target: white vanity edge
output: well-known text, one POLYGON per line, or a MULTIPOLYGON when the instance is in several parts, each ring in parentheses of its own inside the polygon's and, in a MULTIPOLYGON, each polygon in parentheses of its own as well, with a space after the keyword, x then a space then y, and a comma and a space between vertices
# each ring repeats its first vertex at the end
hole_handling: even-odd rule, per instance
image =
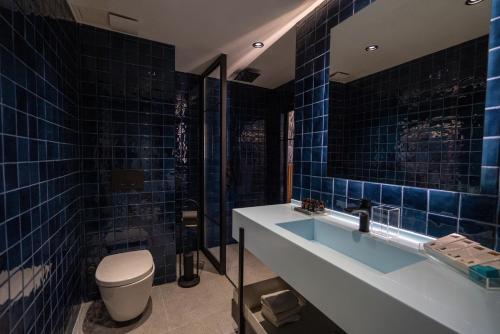
MULTIPOLYGON (((233 238, 238 239, 238 227, 245 227, 245 247, 284 279, 348 333, 470 333, 479 334, 500 333, 500 292, 485 290, 453 270, 428 259, 386 274, 381 273, 349 257, 324 246, 304 239, 278 226, 279 223, 309 219, 307 215, 293 211, 290 204, 275 205, 237 209, 233 209, 233 238)), ((356 218, 332 211, 330 216, 314 217, 329 223, 339 224, 353 230, 357 228, 356 218)), ((430 238, 409 232, 402 232, 399 238, 392 241, 409 248, 418 249, 419 245, 430 238)))

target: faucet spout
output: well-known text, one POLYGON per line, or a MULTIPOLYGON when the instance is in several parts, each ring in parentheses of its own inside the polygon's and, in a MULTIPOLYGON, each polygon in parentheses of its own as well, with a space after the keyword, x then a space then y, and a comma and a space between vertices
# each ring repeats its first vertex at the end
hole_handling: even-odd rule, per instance
POLYGON ((353 214, 358 214, 359 216, 359 226, 358 230, 361 232, 366 233, 370 231, 370 222, 371 210, 372 204, 370 200, 366 199, 362 199, 359 207, 348 207, 344 209, 347 212, 353 214))

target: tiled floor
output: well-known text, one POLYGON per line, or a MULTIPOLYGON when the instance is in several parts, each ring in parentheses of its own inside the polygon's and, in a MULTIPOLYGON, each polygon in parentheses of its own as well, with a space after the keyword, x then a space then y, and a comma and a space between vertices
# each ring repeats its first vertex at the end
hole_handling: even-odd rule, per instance
POLYGON ((230 334, 235 333, 236 325, 231 316, 231 302, 233 287, 227 278, 218 274, 207 260, 202 259, 204 269, 200 271, 201 282, 196 287, 185 289, 178 286, 176 282, 153 287, 152 297, 147 309, 139 319, 122 324, 118 324, 111 320, 102 302, 98 301, 83 304, 76 324, 72 334, 88 334, 92 333, 115 334, 131 333, 138 334, 147 334, 151 333, 158 334, 230 334))
MULTIPOLYGON (((251 284, 278 276, 272 271, 249 251, 245 251, 244 282, 245 285, 251 284)), ((228 278, 237 286, 238 280, 238 268, 239 264, 238 259, 238 244, 229 244, 226 249, 227 258, 226 265, 228 278)))
MULTIPOLYGON (((96 301, 83 304, 76 324, 72 334, 122 334, 126 333, 143 334, 195 334, 199 333, 208 334, 230 334, 235 333, 236 325, 231 316, 231 300, 233 292, 233 287, 228 278, 218 274, 208 260, 203 256, 199 258, 204 267, 200 272, 200 284, 194 288, 184 289, 178 286, 176 282, 153 287, 152 295, 147 309, 139 319, 130 322, 119 324, 113 321, 109 316, 102 301, 96 301)), ((245 285, 277 276, 249 252, 245 252, 245 285)), ((227 246, 227 274, 236 285, 237 282, 238 258, 238 244, 227 246)))

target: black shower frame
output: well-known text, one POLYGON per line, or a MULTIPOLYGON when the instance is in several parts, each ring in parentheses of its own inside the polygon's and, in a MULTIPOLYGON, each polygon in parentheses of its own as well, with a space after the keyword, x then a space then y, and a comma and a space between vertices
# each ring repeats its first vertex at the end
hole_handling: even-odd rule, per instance
POLYGON ((222 54, 201 74, 200 87, 200 100, 201 100, 199 112, 199 165, 200 189, 199 193, 200 199, 199 215, 200 233, 200 249, 221 275, 226 275, 226 247, 227 239, 226 198, 226 185, 227 181, 226 177, 227 155, 227 56, 222 54), (205 107, 205 98, 204 79, 210 75, 218 66, 220 69, 220 111, 221 115, 220 120, 221 139, 220 158, 221 163, 220 176, 220 225, 219 262, 215 257, 205 246, 204 242, 205 238, 204 209, 205 209, 204 196, 206 192, 205 186, 204 173, 205 166, 204 155, 205 140, 204 133, 205 119, 204 115, 205 107))

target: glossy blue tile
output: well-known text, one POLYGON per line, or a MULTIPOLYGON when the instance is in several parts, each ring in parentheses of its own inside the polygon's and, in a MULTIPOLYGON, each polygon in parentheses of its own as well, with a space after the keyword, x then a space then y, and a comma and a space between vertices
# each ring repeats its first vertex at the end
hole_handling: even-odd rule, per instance
POLYGON ((483 167, 481 170, 481 194, 498 195, 499 193, 499 181, 500 171, 499 173, 500 167, 483 167))
POLYGON ((431 189, 429 192, 429 212, 449 216, 456 217, 458 216, 460 195, 459 193, 440 191, 431 189))
POLYGON ((456 233, 458 228, 458 219, 456 218, 438 215, 432 214, 428 214, 427 226, 428 224, 427 234, 437 238, 442 237, 451 233, 456 233))
POLYGON ((489 223, 497 223, 497 197, 485 196, 477 195, 461 194, 461 204, 460 219, 469 219, 489 223))
POLYGON ((492 1, 492 8, 491 17, 494 18, 499 17, 500 15, 500 3, 497 1, 492 1))
POLYGON ((333 179, 331 178, 323 178, 322 181, 322 192, 327 193, 328 193, 332 194, 333 190, 333 179))
POLYGON ((325 207, 329 209, 333 209, 333 201, 332 194, 330 193, 321 193, 321 200, 325 203, 325 207))
POLYGON ((344 196, 338 195, 334 195, 333 198, 333 202, 332 206, 334 210, 340 211, 344 212, 343 211, 347 204, 346 197, 344 196))
POLYGON ((412 188, 404 187, 403 190, 403 206, 408 208, 427 211, 427 190, 420 188, 412 188))
POLYGON ((496 227, 492 225, 484 224, 477 223, 477 222, 464 219, 459 219, 459 228, 458 233, 463 235, 470 239, 480 243, 484 246, 491 248, 495 248, 496 240, 496 227))
POLYGON ((499 71, 500 65, 500 50, 491 50, 488 55, 488 72, 487 74, 489 78, 494 77, 500 76, 500 69, 499 71))
POLYGON ((402 220, 401 224, 402 228, 408 230, 419 233, 424 234, 426 233, 426 213, 425 211, 403 208, 402 216, 402 220))
POLYGON ((347 180, 341 179, 334 179, 334 193, 335 195, 339 195, 345 197, 346 195, 347 184, 347 180))
POLYGON ((361 182, 349 180, 348 183, 348 197, 351 198, 358 199, 362 198, 363 183, 361 182))
POLYGON ((489 48, 491 49, 500 46, 500 24, 497 20, 493 20, 490 24, 489 44, 489 48))
POLYGON ((397 206, 401 206, 401 201, 402 187, 398 186, 388 185, 383 184, 385 185, 382 185, 382 194, 381 196, 383 205, 384 204, 388 204, 397 206))
POLYGON ((363 198, 369 199, 370 200, 375 203, 379 203, 380 202, 381 186, 380 184, 370 183, 365 182, 364 185, 364 189, 363 198))
POLYGON ((319 192, 321 192, 321 178, 319 177, 312 177, 311 180, 311 190, 319 192))
MULTIPOLYGON (((484 135, 485 137, 496 136, 500 136, 500 109, 493 109, 491 110, 486 110, 485 112, 484 123, 484 135)), ((500 50, 498 50, 499 55, 500 54, 500 50)), ((500 70, 500 65, 498 67, 500 70)))
MULTIPOLYGON (((486 96, 486 108, 493 107, 500 105, 500 79, 495 79, 497 80, 492 80, 488 81, 488 88, 486 96)), ((496 24, 498 25, 498 21, 496 24)))
POLYGON ((483 142, 483 157, 482 162, 483 166, 500 166, 500 138, 485 138, 483 142))

